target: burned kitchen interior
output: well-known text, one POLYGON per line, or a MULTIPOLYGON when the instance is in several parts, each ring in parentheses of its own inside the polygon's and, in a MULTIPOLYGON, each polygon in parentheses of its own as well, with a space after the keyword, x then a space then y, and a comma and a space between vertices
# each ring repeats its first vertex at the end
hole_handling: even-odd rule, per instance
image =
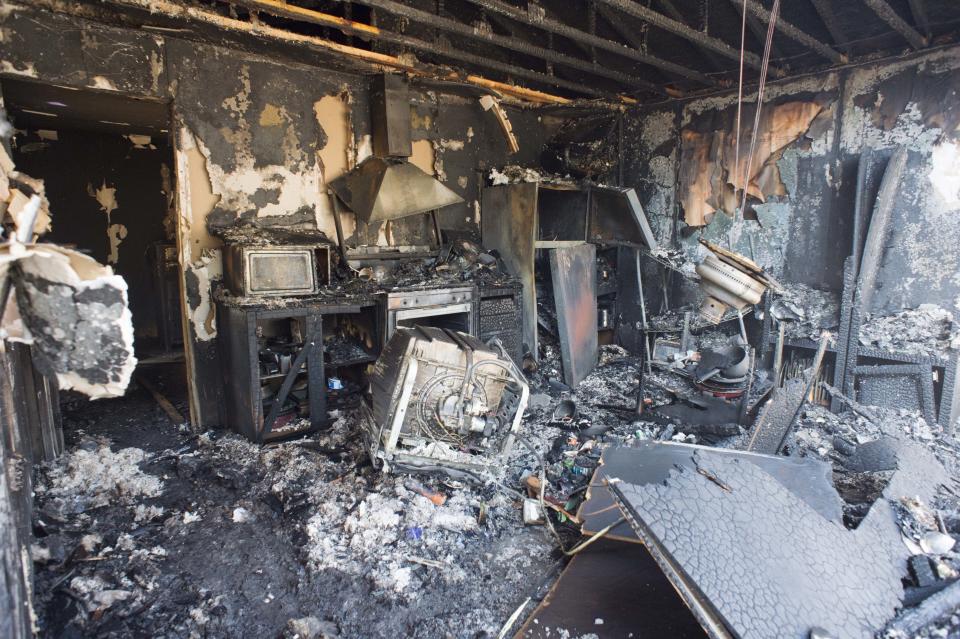
POLYGON ((517 637, 960 637, 960 378, 960 4, 942 0, 0 0, 0 366, 0 637, 517 637))

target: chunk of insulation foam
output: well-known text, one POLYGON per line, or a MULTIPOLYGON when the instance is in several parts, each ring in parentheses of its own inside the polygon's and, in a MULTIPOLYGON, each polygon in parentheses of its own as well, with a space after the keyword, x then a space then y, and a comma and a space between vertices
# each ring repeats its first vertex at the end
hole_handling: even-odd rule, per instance
POLYGON ((78 252, 50 244, 21 244, 14 242, 0 247, 0 282, 9 275, 14 276, 16 312, 5 313, 3 329, 14 326, 20 318, 25 329, 16 340, 32 344, 41 357, 41 361, 56 374, 61 389, 73 389, 95 398, 123 395, 136 365, 133 347, 133 330, 125 280, 111 269, 78 252))

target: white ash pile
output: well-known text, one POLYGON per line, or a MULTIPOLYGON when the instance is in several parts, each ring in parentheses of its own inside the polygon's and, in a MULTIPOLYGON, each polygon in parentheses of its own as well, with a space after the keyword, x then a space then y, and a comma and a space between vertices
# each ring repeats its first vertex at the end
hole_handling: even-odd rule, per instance
POLYGON ((77 449, 53 463, 47 465, 41 470, 40 479, 35 487, 36 494, 46 496, 54 507, 62 513, 74 514, 113 503, 131 504, 142 497, 155 497, 161 493, 163 484, 160 479, 142 472, 139 465, 146 460, 146 453, 138 448, 127 448, 114 452, 107 443, 88 440, 77 449))
POLYGON ((931 304, 923 304, 914 309, 909 309, 890 315, 869 315, 859 329, 859 341, 861 345, 886 351, 929 356, 945 356, 950 349, 960 348, 960 335, 952 313, 944 308, 931 304))

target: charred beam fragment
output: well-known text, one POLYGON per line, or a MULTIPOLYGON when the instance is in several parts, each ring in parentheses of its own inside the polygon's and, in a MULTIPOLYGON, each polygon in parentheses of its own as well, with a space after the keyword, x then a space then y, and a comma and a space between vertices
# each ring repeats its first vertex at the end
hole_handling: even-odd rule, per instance
POLYGON ((908 4, 914 21, 917 25, 922 33, 928 40, 931 36, 931 32, 929 20, 924 0, 908 0, 908 4))
POLYGON ((535 81, 595 97, 617 98, 589 86, 491 59, 463 51, 446 48, 420 39, 383 30, 377 27, 274 0, 230 0, 231 4, 289 19, 335 28, 348 35, 395 44, 422 51, 460 62, 474 65, 481 68, 498 71, 516 77, 535 81))
MULTIPOLYGON (((761 47, 765 46, 768 22, 762 23, 756 16, 747 11, 746 20, 746 24, 748 28, 759 43, 761 47)), ((774 39, 771 43, 771 55, 772 59, 782 59, 785 57, 778 47, 774 39)), ((729 0, 730 4, 734 7, 738 15, 743 16, 742 12, 743 4, 742 0, 729 0)))
MULTIPOLYGON (((479 75, 458 72, 425 63, 414 62, 379 52, 346 45, 319 37, 292 32, 261 23, 255 24, 199 8, 163 0, 150 0, 150 15, 157 15, 181 25, 207 25, 231 34, 263 40, 283 46, 296 46, 323 56, 335 56, 347 58, 358 68, 369 71, 381 71, 385 68, 406 72, 414 76, 430 78, 442 81, 464 82, 496 92, 511 99, 536 104, 564 105, 573 102, 570 98, 484 77, 479 75)), ((99 16, 82 3, 63 3, 56 0, 35 0, 34 5, 53 12, 88 19, 99 16)), ((102 0, 102 4, 121 11, 144 9, 139 0, 102 0)), ((148 30, 152 26, 150 22, 140 22, 139 26, 148 30)), ((617 99, 617 104, 607 102, 606 107, 618 107, 623 99, 617 99)))
POLYGON ((715 82, 703 74, 678 64, 667 61, 647 53, 575 28, 550 17, 542 10, 523 10, 500 0, 470 0, 468 1, 489 11, 498 13, 518 22, 530 25, 560 35, 585 46, 607 51, 688 79, 712 86, 715 82))
POLYGON ((847 39, 837 20, 830 0, 811 0, 815 10, 831 37, 834 45, 841 46, 847 42, 847 39))
POLYGON ((491 33, 480 32, 471 26, 452 19, 426 12, 392 0, 354 0, 354 2, 382 10, 418 23, 436 28, 472 39, 493 44, 502 48, 531 56, 612 80, 632 89, 643 89, 660 94, 665 94, 664 89, 644 80, 580 59, 511 38, 491 33))
MULTIPOLYGON (((839 52, 790 23, 778 14, 776 26, 783 34, 800 44, 835 63, 843 63, 847 62, 847 56, 839 52)), ((745 0, 745 5, 748 11, 768 24, 771 16, 770 12, 755 0, 745 0)))
POLYGON ((864 0, 864 3, 882 20, 889 26, 905 38, 914 49, 921 49, 927 45, 927 39, 918 32, 897 14, 895 10, 884 0, 864 0))
MULTIPOLYGON (((703 55, 704 59, 714 68, 720 71, 727 70, 710 51, 710 50, 701 44, 691 41, 691 44, 703 55)), ((659 0, 659 3, 668 17, 674 20, 682 23, 685 19, 683 15, 671 0, 659 0)), ((604 7, 609 13, 613 12, 608 8, 604 7)))
MULTIPOLYGON (((627 14, 643 20, 653 26, 671 33, 731 59, 739 61, 740 55, 739 50, 729 45, 723 41, 692 28, 683 23, 656 12, 632 0, 597 0, 602 4, 606 5, 627 14)), ((747 52, 744 57, 745 64, 757 69, 761 67, 760 57, 755 54, 747 52)))

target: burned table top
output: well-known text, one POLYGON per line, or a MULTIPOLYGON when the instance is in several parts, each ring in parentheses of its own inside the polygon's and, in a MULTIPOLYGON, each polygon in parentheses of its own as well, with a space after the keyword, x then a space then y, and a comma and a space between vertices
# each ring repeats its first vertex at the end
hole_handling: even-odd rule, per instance
POLYGON ((917 491, 928 492, 943 475, 927 457, 906 446, 899 449, 900 469, 856 531, 828 519, 762 467, 739 456, 687 445, 651 444, 636 460, 646 471, 628 479, 610 480, 611 490, 628 522, 711 636, 806 637, 817 626, 838 637, 872 637, 901 603, 905 553, 889 500, 917 491), (921 485, 921 465, 930 469, 921 485))

